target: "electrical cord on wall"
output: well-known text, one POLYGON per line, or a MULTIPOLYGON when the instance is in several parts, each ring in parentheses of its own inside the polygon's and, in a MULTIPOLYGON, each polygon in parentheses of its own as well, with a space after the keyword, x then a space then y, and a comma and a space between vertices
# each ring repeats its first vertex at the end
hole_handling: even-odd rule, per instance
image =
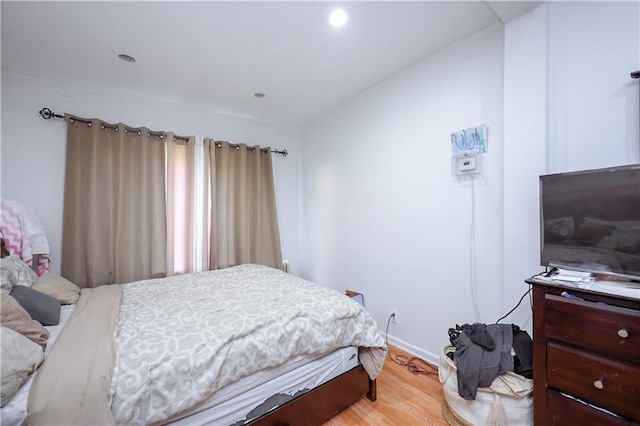
POLYGON ((411 357, 401 354, 395 355, 391 354, 391 350, 388 341, 388 332, 390 323, 395 314, 391 314, 389 317, 386 328, 385 335, 386 344, 388 349, 390 359, 394 362, 402 366, 406 366, 408 370, 414 374, 421 374, 426 375, 435 374, 439 371, 437 368, 421 358, 417 357, 411 357), (424 365, 418 365, 418 363, 422 364, 424 365))
MULTIPOLYGON (((508 316, 515 311, 522 302, 523 300, 527 295, 531 295, 532 289, 531 285, 528 290, 524 293, 515 307, 513 308, 506 314, 500 318, 495 322, 497 324, 502 320, 508 316)), ((533 307, 533 303, 530 296, 530 303, 532 309, 533 307)))
POLYGON ((470 271, 471 285, 472 299, 476 322, 482 323, 479 311, 477 295, 476 273, 475 244, 476 220, 475 214, 476 208, 476 203, 474 179, 471 175, 471 194, 472 198, 471 213, 470 246, 470 271))

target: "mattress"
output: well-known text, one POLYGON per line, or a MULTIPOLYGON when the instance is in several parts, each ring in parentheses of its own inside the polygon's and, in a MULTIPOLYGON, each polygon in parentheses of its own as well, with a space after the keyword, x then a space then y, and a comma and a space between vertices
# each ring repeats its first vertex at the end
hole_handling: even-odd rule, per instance
MULTIPOLYGON (((169 422, 177 425, 198 424, 235 425, 244 423, 285 402, 294 396, 325 383, 360 364, 358 357, 358 347, 353 346, 339 349, 327 355, 299 356, 284 365, 260 371, 222 388, 209 399, 187 411, 174 416, 169 422)), ((1 423, 6 426, 22 424, 26 416, 29 391, 37 371, 18 391, 12 400, 1 409, 1 423)), ((75 309, 75 305, 63 305, 61 311, 60 325, 45 327, 50 331, 45 357, 50 353, 61 331, 75 309)))
POLYGON ((216 392, 208 401, 181 415, 172 423, 178 425, 206 424, 225 425, 241 425, 250 421, 305 392, 319 386, 359 365, 358 354, 358 347, 353 346, 339 349, 327 355, 312 360, 308 357, 304 357, 284 366, 260 372, 242 379, 216 392))

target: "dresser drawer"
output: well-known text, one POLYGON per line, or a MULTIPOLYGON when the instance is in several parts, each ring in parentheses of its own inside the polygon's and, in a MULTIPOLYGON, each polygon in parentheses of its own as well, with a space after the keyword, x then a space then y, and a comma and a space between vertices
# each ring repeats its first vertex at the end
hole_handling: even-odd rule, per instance
POLYGON ((621 415, 635 421, 640 421, 640 367, 621 362, 613 361, 600 356, 551 342, 547 346, 547 382, 548 386, 577 397, 590 403, 621 415))
POLYGON ((545 294, 545 326, 547 338, 568 343, 602 353, 609 357, 614 357, 634 363, 640 363, 640 312, 629 309, 583 301, 574 300, 550 294, 545 294))
POLYGON ((621 426, 631 425, 631 422, 599 410, 584 403, 563 395, 558 392, 547 390, 547 397, 546 422, 534 420, 536 424, 541 424, 565 426, 604 425, 621 426))

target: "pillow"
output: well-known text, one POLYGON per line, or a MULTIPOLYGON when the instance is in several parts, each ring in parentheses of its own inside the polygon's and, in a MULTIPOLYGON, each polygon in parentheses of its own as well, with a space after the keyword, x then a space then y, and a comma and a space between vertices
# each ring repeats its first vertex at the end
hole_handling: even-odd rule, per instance
POLYGON ((44 351, 40 346, 14 330, 4 327, 0 327, 1 354, 2 362, 0 368, 1 372, 0 395, 0 406, 4 406, 13 397, 17 391, 27 379, 29 375, 34 372, 44 359, 44 351))
POLYGON ((14 256, 8 256, 0 259, 1 279, 1 289, 7 291, 11 291, 12 287, 18 285, 30 287, 37 279, 38 277, 31 267, 18 257, 14 256))
POLYGON ((47 340, 49 336, 49 331, 36 321, 32 319, 27 311, 11 296, 3 292, 0 295, 1 299, 0 312, 1 317, 0 322, 3 327, 9 328, 23 335, 46 349, 47 340))
POLYGON ((32 286, 33 289, 57 299, 62 304, 75 304, 80 296, 80 288, 76 285, 62 277, 47 273, 42 274, 32 286))
POLYGON ((46 326, 59 325, 61 305, 59 301, 52 297, 26 286, 15 286, 9 294, 16 299, 21 306, 28 312, 33 319, 46 326))

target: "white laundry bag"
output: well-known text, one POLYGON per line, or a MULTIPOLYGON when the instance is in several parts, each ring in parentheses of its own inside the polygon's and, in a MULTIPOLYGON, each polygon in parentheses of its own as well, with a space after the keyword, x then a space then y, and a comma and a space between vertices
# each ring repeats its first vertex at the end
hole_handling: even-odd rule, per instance
POLYGON ((444 346, 440 355, 439 376, 440 381, 443 385, 444 398, 443 405, 443 414, 448 423, 453 425, 494 426, 520 426, 533 425, 533 381, 515 373, 509 372, 496 378, 489 387, 479 387, 475 400, 466 400, 458 395, 457 370, 454 362, 445 354, 455 349, 452 345, 444 346))

